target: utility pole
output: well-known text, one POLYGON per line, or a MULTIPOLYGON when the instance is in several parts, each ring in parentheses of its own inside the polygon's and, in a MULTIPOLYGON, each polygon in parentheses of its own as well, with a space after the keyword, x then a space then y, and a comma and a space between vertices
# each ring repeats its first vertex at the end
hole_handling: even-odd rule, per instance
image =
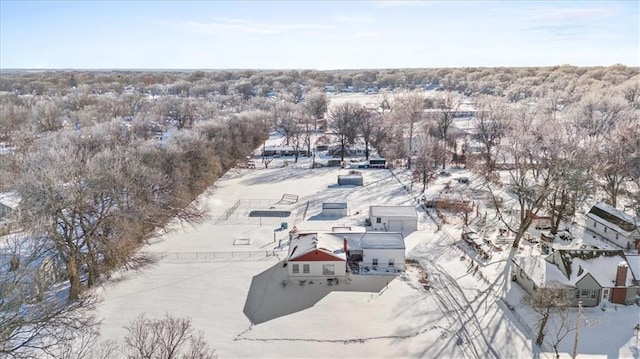
POLYGON ((582 311, 582 301, 578 301, 578 309, 576 325, 576 330, 574 343, 572 359, 576 359, 577 353, 577 349, 579 336, 580 322, 582 311))

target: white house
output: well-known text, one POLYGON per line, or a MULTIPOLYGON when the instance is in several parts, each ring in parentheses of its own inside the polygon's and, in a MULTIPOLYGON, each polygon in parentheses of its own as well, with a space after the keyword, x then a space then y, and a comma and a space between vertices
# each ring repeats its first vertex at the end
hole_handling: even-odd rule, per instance
POLYGON ((370 274, 394 274, 405 270, 405 245, 402 233, 377 232, 333 232, 301 233, 292 238, 286 262, 289 278, 309 279, 336 278, 345 277, 348 266, 353 273, 370 274))
POLYGON ((287 258, 287 269, 289 277, 310 278, 323 278, 344 277, 346 274, 346 242, 338 236, 327 235, 326 233, 301 233, 291 240, 289 251, 287 258))
POLYGON ((348 215, 348 208, 347 203, 330 203, 326 202, 322 204, 322 215, 329 217, 343 217, 348 215))
POLYGON ((586 219, 585 227, 590 231, 596 234, 618 246, 624 249, 639 248, 640 244, 640 231, 638 227, 640 220, 629 215, 605 203, 596 203, 586 215, 586 219))
POLYGON ((395 232, 410 233, 417 230, 418 214, 414 206, 371 206, 369 211, 370 215, 369 216, 371 227, 374 231, 382 231, 395 232))

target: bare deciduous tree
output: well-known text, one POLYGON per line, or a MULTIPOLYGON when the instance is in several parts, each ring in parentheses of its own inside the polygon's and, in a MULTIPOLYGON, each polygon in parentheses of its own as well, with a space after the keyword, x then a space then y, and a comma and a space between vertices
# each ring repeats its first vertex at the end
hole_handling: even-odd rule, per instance
POLYGON ((354 142, 358 132, 358 126, 365 113, 364 107, 354 102, 345 102, 345 103, 338 105, 331 110, 329 114, 330 121, 329 126, 335 136, 337 136, 341 147, 341 161, 344 161, 345 150, 348 143, 354 142))
POLYGON ((408 136, 408 151, 407 149, 408 157, 407 168, 411 170, 411 158, 414 154, 414 133, 417 125, 422 119, 424 104, 424 95, 420 92, 408 92, 397 95, 394 99, 394 113, 397 117, 399 121, 407 126, 408 136))
POLYGON ((167 314, 161 319, 149 319, 142 315, 138 317, 125 327, 127 334, 125 338, 124 355, 130 359, 137 359, 158 358, 169 359, 186 358, 209 359, 217 358, 215 351, 209 347, 204 340, 201 332, 195 333, 190 319, 172 317, 167 314))
POLYGON ((539 314, 538 325, 538 331, 536 337, 536 344, 541 345, 549 331, 546 326, 551 320, 552 332, 552 346, 557 356, 558 354, 558 347, 560 343, 569 333, 575 329, 575 323, 570 317, 570 307, 573 301, 574 295, 574 289, 564 286, 559 283, 552 282, 543 287, 535 289, 535 294, 524 296, 523 301, 529 305, 535 312, 539 314))

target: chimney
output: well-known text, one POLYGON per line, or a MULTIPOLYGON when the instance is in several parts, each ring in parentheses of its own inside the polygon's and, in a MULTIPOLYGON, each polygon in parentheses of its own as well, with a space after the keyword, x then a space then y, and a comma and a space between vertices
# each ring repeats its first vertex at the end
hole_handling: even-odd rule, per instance
POLYGON ((628 269, 628 265, 624 262, 622 262, 617 266, 617 271, 615 283, 616 286, 626 286, 626 282, 628 269))
POLYGON ((345 236, 343 239, 343 248, 346 258, 347 256, 347 239, 345 236))

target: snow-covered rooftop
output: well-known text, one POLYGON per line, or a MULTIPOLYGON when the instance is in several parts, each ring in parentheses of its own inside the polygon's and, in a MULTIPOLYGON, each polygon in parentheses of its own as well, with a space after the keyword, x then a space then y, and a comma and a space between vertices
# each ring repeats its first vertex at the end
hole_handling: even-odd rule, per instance
POLYGON ((299 235, 295 238, 292 239, 289 250, 288 260, 293 260, 316 250, 322 250, 341 260, 346 260, 346 255, 343 248, 343 241, 338 237, 327 235, 324 233, 305 233, 299 235))
POLYGON ((348 249, 404 249, 405 247, 404 238, 402 233, 380 232, 368 232, 364 233, 335 233, 334 235, 344 237, 342 238, 347 238, 348 249))
POLYGON ((589 218, 606 225, 617 232, 629 234, 637 230, 637 224, 639 220, 605 203, 600 202, 594 205, 586 216, 589 218))
POLYGON ((640 255, 626 255, 627 261, 628 265, 629 263, 629 268, 631 272, 636 279, 640 280, 640 255))
MULTIPOLYGON (((548 285, 553 282, 573 286, 589 273, 602 287, 612 287, 615 282, 618 265, 622 263, 627 264, 627 260, 623 256, 619 255, 619 251, 590 251, 568 250, 559 250, 559 255, 563 262, 555 264, 552 259, 554 255, 525 256, 517 257, 513 260, 531 279, 536 285, 541 286, 548 285), (568 278, 558 266, 564 266, 568 266, 568 278)), ((632 286, 634 277, 633 269, 627 273, 626 286, 632 286)))
POLYGON ((411 206, 370 206, 370 212, 371 216, 378 217, 406 217, 417 218, 417 213, 415 207, 411 206))
POLYGON ((9 192, 4 192, 0 193, 0 204, 1 204, 12 209, 17 209, 21 200, 21 199, 17 192, 11 191, 9 192))

